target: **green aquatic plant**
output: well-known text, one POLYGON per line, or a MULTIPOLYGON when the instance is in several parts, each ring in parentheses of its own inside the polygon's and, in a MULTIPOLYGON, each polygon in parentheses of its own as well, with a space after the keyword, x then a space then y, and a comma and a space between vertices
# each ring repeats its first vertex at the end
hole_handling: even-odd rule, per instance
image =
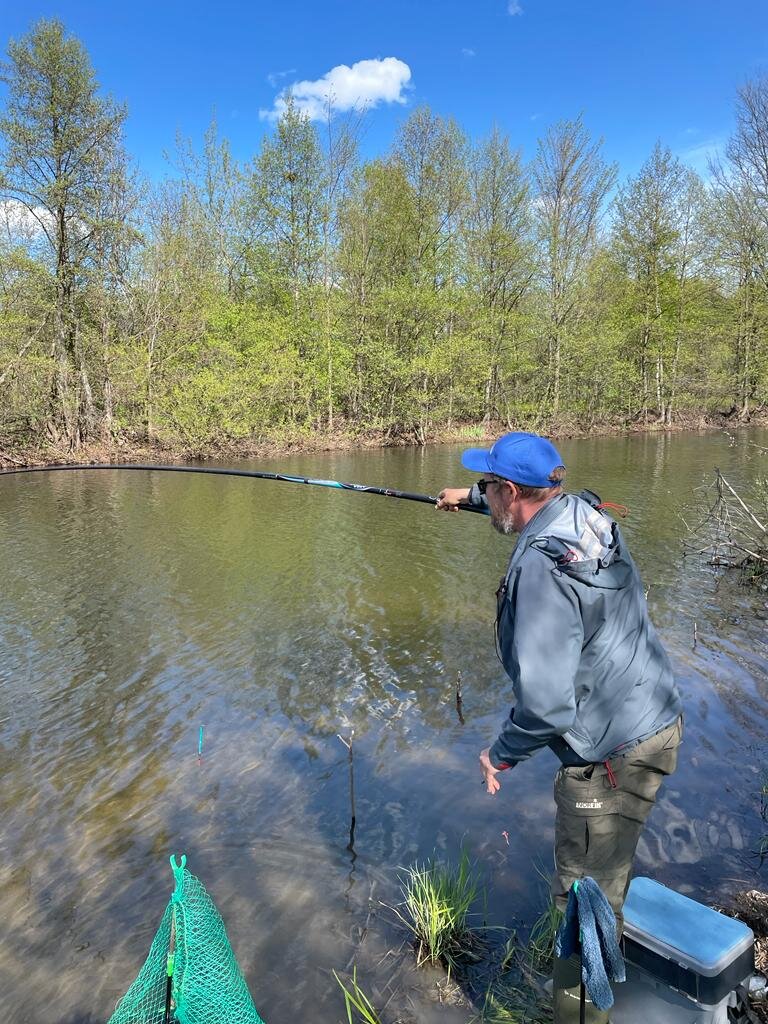
POLYGON ((352 978, 348 988, 337 973, 333 971, 334 976, 344 994, 348 1024, 381 1024, 381 1020, 372 1003, 358 984, 356 974, 356 965, 353 969, 352 978), (357 1016, 353 1020, 353 1010, 357 1016))
POLYGON ((549 903, 546 909, 537 919, 532 927, 526 953, 526 959, 533 970, 541 972, 548 970, 553 963, 555 938, 564 914, 553 903, 549 903))
POLYGON ((530 985, 509 985, 497 980, 490 985, 485 994, 482 1007, 477 1015, 472 1020, 471 1024, 550 1024, 552 1017, 551 1005, 540 997, 530 985))
POLYGON ((442 963, 450 968, 470 952, 477 941, 467 923, 471 907, 478 895, 480 888, 475 872, 464 850, 455 869, 437 861, 429 861, 422 865, 416 864, 408 869, 401 880, 407 914, 395 911, 413 934, 419 963, 442 963))
POLYGON ((518 958, 517 941, 516 932, 512 931, 507 937, 505 941, 499 965, 500 972, 504 973, 510 970, 514 965, 518 958))

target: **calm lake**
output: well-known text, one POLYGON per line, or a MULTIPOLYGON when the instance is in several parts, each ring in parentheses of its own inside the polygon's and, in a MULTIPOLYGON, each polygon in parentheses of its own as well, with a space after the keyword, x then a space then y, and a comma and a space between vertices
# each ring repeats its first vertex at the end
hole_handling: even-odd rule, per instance
MULTIPOLYGON (((512 546, 481 515, 437 513, 426 505, 284 483, 179 474, 69 472, 0 478, 0 646, 0 1019, 15 1024, 94 1024, 105 1021, 142 964, 173 884, 168 855, 182 852, 217 902, 258 1009, 268 1024, 297 1021, 342 1024, 343 999, 331 972, 357 963, 359 980, 394 1016, 408 1012, 429 1020, 428 979, 412 970, 412 958, 386 904, 399 901, 398 870, 436 854, 456 862, 463 843, 487 886, 486 921, 525 930, 546 903, 545 885, 536 870, 551 866, 554 758, 547 750, 503 777, 499 796, 488 798, 480 784, 477 752, 492 741, 509 709, 511 688, 493 651, 494 592, 512 546), (345 739, 353 729, 357 823, 351 850, 349 768, 345 739), (464 724, 457 717, 454 686, 461 672, 464 724)), ((766 885, 757 850, 764 832, 760 793, 768 763, 768 592, 747 589, 682 556, 680 512, 718 466, 736 487, 768 472, 768 432, 753 430, 732 437, 718 433, 580 439, 561 444, 572 491, 587 487, 632 509, 623 527, 646 584, 651 612, 673 660, 685 702, 686 737, 678 772, 665 786, 641 842, 637 870, 706 901, 734 889, 766 885)), ((242 466, 426 492, 473 480, 459 465, 460 447, 294 456, 242 466)), ((433 1019, 467 1021, 472 1013, 454 1009, 433 1019)))

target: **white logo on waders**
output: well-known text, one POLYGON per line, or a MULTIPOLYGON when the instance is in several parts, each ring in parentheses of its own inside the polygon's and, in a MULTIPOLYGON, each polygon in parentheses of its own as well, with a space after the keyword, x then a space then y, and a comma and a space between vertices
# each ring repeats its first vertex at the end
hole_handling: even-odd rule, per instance
POLYGON ((602 809, 603 805, 602 801, 593 800, 588 802, 576 802, 576 809, 602 809))

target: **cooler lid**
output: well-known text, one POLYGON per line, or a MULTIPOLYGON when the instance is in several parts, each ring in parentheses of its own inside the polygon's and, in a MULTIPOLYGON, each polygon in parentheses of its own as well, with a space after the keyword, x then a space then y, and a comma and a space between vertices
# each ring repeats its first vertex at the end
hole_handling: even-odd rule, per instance
POLYGON ((716 976, 754 943, 753 931, 745 924, 709 908, 646 877, 637 877, 632 880, 624 906, 625 934, 643 946, 704 976, 716 976))

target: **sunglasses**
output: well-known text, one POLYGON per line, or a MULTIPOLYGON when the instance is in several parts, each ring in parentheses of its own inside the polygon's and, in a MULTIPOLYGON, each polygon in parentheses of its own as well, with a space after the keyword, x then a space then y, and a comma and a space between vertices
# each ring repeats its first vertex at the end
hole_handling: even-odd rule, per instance
POLYGON ((478 490, 481 495, 485 496, 488 486, 492 485, 498 485, 504 481, 498 480, 488 480, 483 478, 477 481, 478 490))

